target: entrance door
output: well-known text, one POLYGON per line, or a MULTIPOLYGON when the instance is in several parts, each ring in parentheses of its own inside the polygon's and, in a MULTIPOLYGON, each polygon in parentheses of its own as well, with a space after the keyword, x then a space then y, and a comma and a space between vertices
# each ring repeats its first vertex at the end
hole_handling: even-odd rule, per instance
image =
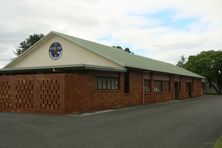
POLYGON ((179 99, 179 82, 178 81, 174 81, 174 99, 179 99))
POLYGON ((193 97, 192 96, 192 83, 191 82, 187 82, 186 84, 186 88, 189 98, 193 97))

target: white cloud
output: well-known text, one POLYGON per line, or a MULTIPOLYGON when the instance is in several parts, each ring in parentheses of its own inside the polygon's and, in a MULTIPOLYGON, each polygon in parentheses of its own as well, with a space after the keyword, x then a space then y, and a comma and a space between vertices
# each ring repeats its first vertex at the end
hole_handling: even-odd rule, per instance
POLYGON ((148 57, 176 64, 177 59, 182 55, 188 56, 199 52, 203 50, 214 49, 220 49, 222 46, 221 38, 222 30, 222 11, 221 9, 222 1, 218 0, 198 0, 194 1, 190 0, 136 0, 114 0, 110 1, 106 0, 68 0, 64 1, 58 0, 20 0, 22 1, 10 0, 6 1, 0 0, 0 53, 0 67, 4 66, 14 56, 13 52, 17 47, 19 43, 33 33, 47 33, 53 30, 88 39, 112 45, 120 44, 124 46, 129 46, 136 53, 142 54, 148 57), (155 12, 159 12, 166 9, 175 11, 173 19, 178 20, 186 18, 197 18, 198 21, 194 22, 185 30, 157 24, 162 20, 154 18, 148 18, 138 14, 147 14, 155 12))

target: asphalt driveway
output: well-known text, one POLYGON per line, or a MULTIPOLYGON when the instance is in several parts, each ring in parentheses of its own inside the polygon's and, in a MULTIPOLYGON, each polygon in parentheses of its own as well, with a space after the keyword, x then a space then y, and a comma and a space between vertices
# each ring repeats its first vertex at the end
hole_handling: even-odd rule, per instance
POLYGON ((71 115, 41 115, 14 113, 0 113, 0 148, 63 148, 67 147, 74 148, 211 148, 216 139, 222 132, 222 96, 206 96, 184 101, 176 101, 168 103, 141 106, 127 109, 95 114, 71 115))

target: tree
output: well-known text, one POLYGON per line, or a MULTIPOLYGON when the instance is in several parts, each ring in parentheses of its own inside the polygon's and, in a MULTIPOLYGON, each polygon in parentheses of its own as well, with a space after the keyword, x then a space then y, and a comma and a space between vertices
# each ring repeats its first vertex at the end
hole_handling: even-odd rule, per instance
POLYGON ((201 75, 207 78, 207 80, 211 86, 215 89, 218 94, 221 94, 222 92, 222 52, 221 50, 217 51, 212 50, 208 51, 204 51, 199 54, 195 56, 191 56, 189 57, 187 62, 183 65, 184 68, 201 75), (216 83, 216 87, 215 85, 216 83))
POLYGON ((114 46, 112 47, 117 48, 127 52, 131 54, 135 54, 128 48, 123 49, 121 46, 114 46))
POLYGON ((42 38, 45 36, 42 34, 32 34, 34 35, 30 35, 29 38, 28 38, 20 43, 18 48, 13 52, 18 56, 21 54, 37 42, 42 38))
POLYGON ((177 63, 176 66, 183 67, 186 62, 186 58, 184 56, 183 54, 177 63))

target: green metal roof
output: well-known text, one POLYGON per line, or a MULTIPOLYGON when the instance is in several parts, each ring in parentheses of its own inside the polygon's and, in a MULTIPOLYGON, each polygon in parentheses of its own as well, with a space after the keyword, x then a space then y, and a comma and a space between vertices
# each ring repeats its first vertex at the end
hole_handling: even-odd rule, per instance
POLYGON ((86 49, 103 57, 121 66, 125 67, 134 68, 152 71, 167 73, 192 77, 201 78, 205 78, 193 72, 192 72, 169 63, 164 62, 140 56, 128 53, 119 49, 89 41, 78 38, 64 34, 56 32, 51 32, 76 44, 86 49))

